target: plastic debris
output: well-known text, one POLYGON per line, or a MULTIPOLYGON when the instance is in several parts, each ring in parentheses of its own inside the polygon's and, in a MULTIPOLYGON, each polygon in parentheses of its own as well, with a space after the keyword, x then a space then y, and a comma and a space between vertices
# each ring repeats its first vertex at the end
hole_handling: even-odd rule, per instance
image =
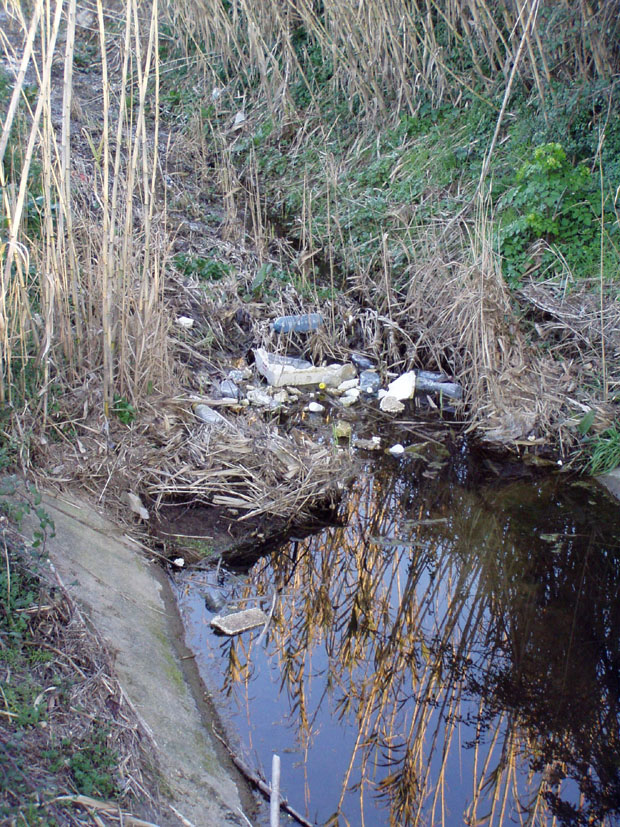
POLYGON ((242 369, 233 369, 229 371, 228 375, 228 379, 229 379, 236 383, 252 378, 252 371, 248 368, 244 368, 242 369))
POLYGON ((145 521, 149 519, 149 512, 144 506, 139 496, 127 490, 126 495, 126 499, 132 511, 140 516, 145 521))
POLYGON ((185 561, 183 557, 177 557, 172 560, 172 563, 176 566, 180 568, 183 568, 185 564, 185 561))
POLYGON ((194 319, 190 317, 184 316, 180 316, 176 318, 176 323, 180 326, 187 329, 193 327, 194 323, 194 319))
POLYGON ((365 356, 361 354, 356 353, 352 353, 350 358, 354 365, 361 371, 369 370, 374 368, 373 362, 365 356))
POLYGON ((320 413, 325 411, 325 406, 319 403, 315 402, 311 402, 306 406, 305 410, 314 413, 320 413))
POLYGON ((232 128, 234 130, 241 129, 246 120, 246 114, 242 111, 238 111, 235 116, 232 128))
POLYGON ((226 379, 221 382, 219 388, 222 397, 234 399, 238 400, 241 395, 239 389, 235 383, 230 379, 226 379))
POLYGON ((273 400, 279 404, 286 404, 290 401, 288 392, 284 389, 283 389, 273 394, 273 400))
POLYGON ((396 378, 388 385, 387 394, 399 400, 403 400, 412 398, 415 392, 416 386, 416 375, 415 371, 409 371, 396 378))
POLYGON ((280 403, 278 402, 266 392, 259 389, 250 389, 247 393, 247 400, 253 405, 259 407, 266 407, 270 409, 274 409, 278 407, 280 403))
POLYGON ((194 406, 194 413, 203 423, 222 427, 231 428, 232 426, 225 417, 205 404, 198 404, 194 406))
POLYGON ((381 379, 378 373, 373 370, 363 370, 359 377, 359 386, 362 391, 368 395, 376 395, 381 385, 381 379))
POLYGON ((218 615, 211 619, 210 626, 226 635, 233 636, 266 624, 268 620, 267 616, 260 608, 252 608, 225 615, 218 615))
POLYGON ((220 591, 214 588, 206 587, 202 595, 204 599, 206 608, 212 612, 218 612, 223 609, 226 604, 226 598, 220 591))
POLYGON ((277 333, 304 332, 310 332, 315 330, 322 326, 324 322, 322 314, 318 313, 309 313, 305 314, 283 316, 276 319, 271 323, 272 330, 277 333))
POLYGON ((397 443, 389 448, 388 451, 392 456, 397 457, 402 456, 405 452, 405 447, 401 444, 397 443))
POLYGON ((446 381, 447 377, 443 374, 439 374, 425 371, 418 371, 416 381, 416 390, 428 392, 436 392, 453 399, 461 399, 463 394, 462 387, 457 383, 450 382, 446 381))
POLYGON ((316 367, 304 360, 294 359, 267 353, 263 348, 253 350, 257 369, 265 378, 269 384, 275 387, 318 384, 323 383, 328 387, 336 387, 346 380, 354 377, 355 370, 352 364, 334 364, 323 367, 316 367))
POLYGON ((368 439, 357 437, 354 442, 355 447, 365 450, 374 451, 381 449, 381 438, 377 436, 374 436, 368 439))
POLYGON ((416 384, 416 373, 412 370, 394 379, 388 386, 387 390, 379 391, 380 403, 381 410, 392 413, 400 413, 405 409, 401 401, 412 398, 415 392, 416 384))
POLYGON ((351 439, 352 433, 352 426, 350 422, 345 421, 341 420, 337 420, 333 426, 334 439, 351 439))

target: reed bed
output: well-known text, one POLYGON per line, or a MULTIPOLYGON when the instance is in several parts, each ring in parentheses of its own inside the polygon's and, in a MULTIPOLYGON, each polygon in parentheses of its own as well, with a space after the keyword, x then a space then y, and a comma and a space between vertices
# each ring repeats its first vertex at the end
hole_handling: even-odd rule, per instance
POLYGON ((98 376, 102 417, 107 419, 115 394, 136 400, 149 387, 165 388, 170 378, 163 296, 163 277, 166 248, 160 233, 162 208, 155 198, 159 161, 157 82, 158 5, 132 2, 118 8, 100 3, 79 9, 73 0, 56 4, 37 0, 27 21, 21 4, 5 2, 6 27, 2 45, 6 61, 21 65, 12 85, 12 95, 2 127, 2 185, 4 222, 9 229, 3 242, 0 329, 2 352, 0 396, 5 403, 26 407, 37 421, 45 423, 58 390, 98 376), (88 48, 92 66, 80 99, 75 94, 74 64, 83 59, 76 53, 76 27, 81 49, 88 48), (34 390, 25 377, 34 377, 34 390))
POLYGON ((417 112, 420 90, 429 94, 434 102, 457 102, 465 89, 479 97, 499 83, 506 84, 516 71, 545 105, 545 88, 555 78, 610 78, 618 69, 620 54, 615 0, 604 0, 594 6, 542 0, 456 0, 363 2, 328 0, 320 4, 307 0, 238 0, 229 6, 210 0, 184 0, 173 6, 176 24, 190 42, 203 44, 205 57, 214 54, 232 77, 242 74, 259 81, 273 112, 290 114, 295 108, 290 95, 290 84, 301 79, 312 97, 314 90, 305 58, 312 54, 330 69, 330 84, 335 92, 359 102, 362 112, 373 117, 388 118, 401 111, 417 112))

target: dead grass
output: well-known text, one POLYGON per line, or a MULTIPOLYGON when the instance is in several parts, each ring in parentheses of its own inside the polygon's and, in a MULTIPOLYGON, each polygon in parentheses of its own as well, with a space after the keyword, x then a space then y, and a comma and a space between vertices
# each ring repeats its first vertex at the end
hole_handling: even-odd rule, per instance
POLYGON ((3 626, 22 623, 20 634, 0 637, 2 685, 0 736, 4 758, 1 800, 13 817, 8 823, 31 823, 31 817, 64 824, 73 823, 75 817, 88 824, 148 824, 133 814, 138 809, 142 817, 166 819, 158 791, 156 749, 147 730, 114 675, 111 659, 102 641, 77 607, 56 574, 23 547, 21 539, 3 518, 2 538, 5 571, 9 574, 14 604, 3 598, 3 626), (30 709, 27 693, 36 687, 41 689, 30 709), (102 800, 101 792, 108 793, 114 785, 114 801, 102 800))

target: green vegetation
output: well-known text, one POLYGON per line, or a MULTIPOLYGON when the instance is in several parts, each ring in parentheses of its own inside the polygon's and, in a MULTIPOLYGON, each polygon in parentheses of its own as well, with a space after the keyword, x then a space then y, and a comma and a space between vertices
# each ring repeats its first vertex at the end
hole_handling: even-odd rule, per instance
POLYGON ((616 424, 608 428, 599 435, 589 440, 590 456, 587 469, 592 475, 603 474, 614 469, 620 465, 620 425, 616 424))
POLYGON ((54 647, 45 632, 46 624, 39 615, 45 616, 49 627, 49 609, 44 608, 52 597, 42 584, 35 565, 9 545, 6 564, 0 572, 0 666, 3 718, 0 729, 3 745, 0 755, 0 811, 2 820, 20 817, 28 824, 46 823, 46 804, 55 796, 68 790, 107 798, 119 796, 120 790, 115 771, 117 756, 108 744, 108 730, 102 722, 93 720, 80 736, 59 736, 49 724, 50 709, 54 709, 55 722, 69 712, 72 702, 72 682, 55 658, 54 647), (41 788, 33 787, 33 767, 46 780, 41 788))
MULTIPOLYGON (((270 219, 296 248, 279 266, 265 263, 239 291, 240 299, 275 303, 290 285, 307 305, 335 300, 340 293, 355 297, 362 309, 399 317, 389 336, 392 352, 386 353, 386 341, 371 340, 381 360, 412 354, 410 341, 424 342, 417 355, 432 356, 456 375, 476 373, 499 376, 510 360, 524 358, 525 347, 488 365, 471 364, 471 352, 485 352, 500 330, 481 322, 480 343, 469 340, 475 300, 452 327, 453 337, 446 339, 447 324, 437 326, 429 294, 461 305, 465 292, 489 294, 470 274, 500 271, 510 292, 503 311, 511 347, 521 342, 556 361, 574 357, 574 346, 560 347, 561 334, 537 335, 549 319, 523 302, 520 292, 533 284, 555 296, 576 296, 602 326, 610 296, 617 295, 620 270, 620 86, 619 21, 613 1, 603 0, 594 9, 544 0, 534 9, 524 2, 424 3, 359 4, 350 2, 293 3, 284 17, 279 0, 240 1, 235 10, 214 0, 203 0, 200 14, 190 18, 183 4, 176 8, 191 34, 183 71, 163 76, 163 99, 173 92, 189 136, 204 146, 204 164, 214 167, 231 224, 242 210, 250 214, 258 246, 271 236, 270 219), (197 75, 189 67, 202 63, 205 75, 197 107, 197 75), (409 311, 413 302, 426 305, 424 320, 409 311), (445 289, 458 272, 462 288, 445 289), (436 276, 420 278, 432 266, 436 276)), ((611 403, 620 377, 604 351, 610 334, 592 335, 595 322, 588 328, 588 356, 581 360, 586 374, 577 381, 597 398, 582 397, 584 404, 611 403)), ((572 417, 557 411, 550 416, 555 433, 572 417)), ((473 409, 495 406, 472 391, 468 400, 473 409)), ((562 440, 575 446, 580 437, 563 429, 562 440)), ((183 62, 166 41, 166 59, 183 62)))
POLYGON ((180 253, 175 256, 173 260, 178 270, 183 274, 187 276, 194 276, 201 280, 209 282, 218 282, 233 271, 231 266, 215 258, 205 258, 200 256, 180 253))
POLYGON ((136 409, 125 397, 115 394, 112 412, 121 423, 129 425, 136 419, 136 409))
MULTIPOLYGON (((126 773, 135 770, 136 756, 127 748, 130 743, 135 750, 134 734, 128 732, 125 719, 119 723, 113 715, 114 689, 103 654, 75 615, 59 585, 50 578, 44 544, 54 525, 41 505, 41 498, 33 487, 18 485, 16 478, 4 478, 1 491, 3 562, 0 573, 0 822, 9 824, 40 825, 74 823, 73 805, 61 796, 79 794, 125 804, 131 784, 126 773), (36 517, 39 524, 32 542, 25 547, 14 532, 28 513, 36 517)), ((101 823, 83 813, 80 824, 101 823)))

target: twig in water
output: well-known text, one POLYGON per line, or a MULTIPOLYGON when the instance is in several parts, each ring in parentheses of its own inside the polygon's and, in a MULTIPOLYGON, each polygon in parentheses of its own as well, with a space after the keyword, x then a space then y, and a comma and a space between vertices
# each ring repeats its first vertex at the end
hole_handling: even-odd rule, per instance
MULTIPOLYGON (((236 767, 248 781, 252 784, 264 795, 268 801, 271 797, 271 789, 269 785, 240 758, 234 753, 230 747, 213 726, 212 730, 216 738, 224 745, 236 767)), ((303 827, 313 827, 312 824, 293 808, 289 805, 287 800, 280 796, 280 808, 297 821, 303 827)))
POLYGON ((255 644, 258 648, 262 642, 266 634, 274 613, 275 606, 277 594, 275 590, 272 599, 271 607, 266 621, 264 626, 255 644))

